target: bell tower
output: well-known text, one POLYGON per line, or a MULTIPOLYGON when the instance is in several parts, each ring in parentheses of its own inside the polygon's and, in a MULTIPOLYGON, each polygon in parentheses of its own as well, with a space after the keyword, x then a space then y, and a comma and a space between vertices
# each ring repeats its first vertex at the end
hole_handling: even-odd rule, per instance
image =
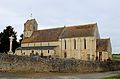
POLYGON ((34 19, 29 19, 31 20, 27 20, 24 24, 24 37, 30 37, 34 31, 37 31, 38 27, 37 21, 34 19))

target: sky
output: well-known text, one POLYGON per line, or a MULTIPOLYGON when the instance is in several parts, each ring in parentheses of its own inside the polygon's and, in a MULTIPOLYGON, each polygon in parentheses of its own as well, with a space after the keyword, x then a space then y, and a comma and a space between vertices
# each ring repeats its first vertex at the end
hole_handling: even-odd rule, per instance
POLYGON ((66 25, 77 25, 84 24, 97 23, 99 30, 101 38, 106 38, 110 37, 112 45, 113 53, 120 53, 120 41, 119 43, 120 37, 120 30, 119 32, 120 24, 120 0, 0 0, 0 32, 8 26, 8 25, 13 26, 14 29, 17 33, 18 39, 21 37, 19 37, 23 32, 24 23, 31 18, 30 16, 32 12, 32 18, 35 18, 37 21, 39 25, 39 29, 44 29, 49 28, 60 27, 66 25))

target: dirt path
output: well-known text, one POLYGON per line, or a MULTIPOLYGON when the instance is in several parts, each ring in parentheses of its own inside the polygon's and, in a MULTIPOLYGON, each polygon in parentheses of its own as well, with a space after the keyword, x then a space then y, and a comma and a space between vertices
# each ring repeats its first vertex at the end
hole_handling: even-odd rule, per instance
POLYGON ((62 74, 64 73, 58 74, 54 73, 53 75, 53 73, 49 74, 40 73, 34 74, 20 74, 6 73, 0 73, 0 79, 100 79, 105 77, 114 76, 118 74, 120 74, 120 71, 115 71, 111 72, 107 72, 101 73, 96 73, 82 74, 62 74))

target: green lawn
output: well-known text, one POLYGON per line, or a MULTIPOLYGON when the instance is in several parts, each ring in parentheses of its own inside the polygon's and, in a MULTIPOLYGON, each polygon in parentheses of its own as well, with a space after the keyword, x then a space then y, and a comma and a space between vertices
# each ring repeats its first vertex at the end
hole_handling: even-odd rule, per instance
POLYGON ((103 78, 104 79, 120 79, 120 75, 116 76, 115 76, 103 78))
POLYGON ((116 54, 112 55, 113 58, 111 59, 116 60, 120 60, 120 54, 118 54, 114 55, 116 54))

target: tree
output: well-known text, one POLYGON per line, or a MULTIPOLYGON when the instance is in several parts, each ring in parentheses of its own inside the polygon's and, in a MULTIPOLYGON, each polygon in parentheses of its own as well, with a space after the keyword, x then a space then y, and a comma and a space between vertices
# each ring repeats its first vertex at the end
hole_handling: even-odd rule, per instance
POLYGON ((20 47, 21 45, 21 43, 23 39, 23 34, 20 35, 21 39, 19 41, 20 47))
POLYGON ((7 53, 9 50, 10 43, 9 38, 11 36, 13 36, 14 37, 12 47, 12 51, 15 52, 15 50, 18 46, 19 48, 19 43, 17 41, 17 35, 16 34, 18 33, 13 30, 15 29, 11 27, 13 26, 7 26, 6 29, 3 30, 3 32, 1 32, 0 37, 1 44, 0 45, 0 52, 2 52, 3 54, 3 52, 7 53))

